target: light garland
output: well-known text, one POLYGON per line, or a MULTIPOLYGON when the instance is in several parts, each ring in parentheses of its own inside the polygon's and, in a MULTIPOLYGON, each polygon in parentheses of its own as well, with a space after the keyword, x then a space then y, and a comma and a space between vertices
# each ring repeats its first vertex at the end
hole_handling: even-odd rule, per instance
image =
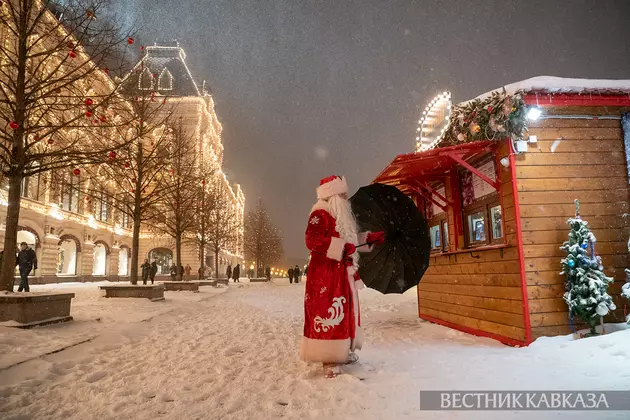
POLYGON ((450 117, 452 106, 451 93, 446 91, 441 94, 436 96, 423 111, 423 115, 418 122, 417 132, 415 137, 416 143, 416 152, 428 150, 436 147, 443 137, 450 124, 450 117), (435 133, 439 130, 438 134, 435 133))

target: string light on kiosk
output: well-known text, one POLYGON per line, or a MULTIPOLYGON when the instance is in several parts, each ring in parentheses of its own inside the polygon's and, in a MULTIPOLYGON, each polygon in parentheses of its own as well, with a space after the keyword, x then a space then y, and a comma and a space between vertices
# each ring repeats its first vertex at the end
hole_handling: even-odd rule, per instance
POLYGON ((418 122, 418 126, 416 130, 416 152, 428 150, 434 148, 442 139, 449 125, 452 105, 451 93, 446 91, 441 94, 437 95, 425 108, 422 116, 418 122))

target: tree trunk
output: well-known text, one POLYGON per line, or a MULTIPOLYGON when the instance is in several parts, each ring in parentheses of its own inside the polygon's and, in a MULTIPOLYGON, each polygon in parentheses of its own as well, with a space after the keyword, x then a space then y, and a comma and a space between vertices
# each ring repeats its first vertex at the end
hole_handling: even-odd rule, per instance
POLYGON ((18 175, 12 175, 9 179, 8 206, 7 209, 4 244, 3 259, 2 267, 0 277, 0 290, 13 291, 16 253, 17 249, 17 236, 19 221, 20 208, 21 198, 20 194, 22 177, 18 175))
POLYGON ((219 251, 215 249, 215 278, 218 279, 219 279, 219 266, 218 262, 219 258, 219 251))
POLYGON ((139 211, 135 210, 134 213, 134 220, 132 242, 131 255, 131 259, 130 278, 131 284, 136 285, 138 281, 138 274, 139 252, 139 246, 140 224, 140 216, 139 211))
POLYGON ((181 254, 182 242, 181 237, 182 235, 178 228, 176 230, 175 240, 176 256, 177 276, 177 280, 181 281, 183 278, 180 268, 182 265, 181 254))

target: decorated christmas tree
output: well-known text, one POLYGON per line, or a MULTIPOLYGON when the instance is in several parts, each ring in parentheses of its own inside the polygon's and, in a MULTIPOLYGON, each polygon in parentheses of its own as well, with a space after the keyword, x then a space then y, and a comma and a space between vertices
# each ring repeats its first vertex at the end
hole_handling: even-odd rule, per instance
MULTIPOLYGON (((626 282, 622 287, 621 295, 625 298, 629 300, 630 300, 630 269, 625 269, 626 277, 626 282)), ((626 321, 629 325, 630 323, 630 314, 626 314, 626 321)), ((630 254, 630 239, 628 242, 628 250, 630 254)))
POLYGON ((569 309, 569 315, 572 325, 575 314, 590 326, 590 330, 588 336, 597 335, 595 328, 604 316, 616 308, 611 297, 607 292, 608 285, 613 282, 613 278, 605 276, 600 256, 596 256, 594 248, 596 238, 590 230, 587 222, 581 219, 579 209, 579 202, 575 199, 576 209, 576 216, 567 220, 571 230, 568 239, 560 249, 567 252, 567 256, 560 261, 564 271, 560 273, 566 276, 566 291, 563 298, 567 302, 569 309))

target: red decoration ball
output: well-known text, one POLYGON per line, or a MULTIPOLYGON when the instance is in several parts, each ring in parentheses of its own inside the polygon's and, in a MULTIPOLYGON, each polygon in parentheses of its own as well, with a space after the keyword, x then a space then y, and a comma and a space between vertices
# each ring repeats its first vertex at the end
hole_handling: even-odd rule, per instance
POLYGON ((9 127, 14 130, 18 129, 19 128, 19 124, 17 122, 13 121, 12 121, 9 123, 9 127))
POLYGON ((109 158, 111 159, 115 159, 117 157, 117 153, 114 151, 110 151, 108 155, 109 158))
POLYGON ((105 117, 104 115, 100 117, 100 121, 102 122, 106 122, 106 115, 105 117))
POLYGON ((92 117, 93 113, 90 111, 86 111, 85 114, 85 116, 89 118, 92 117))
POLYGON ((87 106, 89 106, 93 104, 93 100, 91 98, 87 98, 84 100, 84 104, 87 106))
POLYGON ((131 37, 130 37, 127 39, 127 43, 130 45, 134 44, 134 39, 131 37))
POLYGON ((492 112, 493 111, 493 107, 488 107, 488 112, 492 112))
POLYGON ((48 139, 47 142, 48 144, 52 145, 54 142, 54 140, 52 139, 48 139))
POLYGON ((74 169, 73 173, 75 176, 79 176, 81 172, 80 169, 74 169))
POLYGON ((129 168, 130 166, 130 164, 129 163, 125 163, 124 166, 125 168, 129 168))
POLYGON ((70 51, 69 53, 69 57, 71 58, 75 58, 77 55, 74 51, 70 51))

